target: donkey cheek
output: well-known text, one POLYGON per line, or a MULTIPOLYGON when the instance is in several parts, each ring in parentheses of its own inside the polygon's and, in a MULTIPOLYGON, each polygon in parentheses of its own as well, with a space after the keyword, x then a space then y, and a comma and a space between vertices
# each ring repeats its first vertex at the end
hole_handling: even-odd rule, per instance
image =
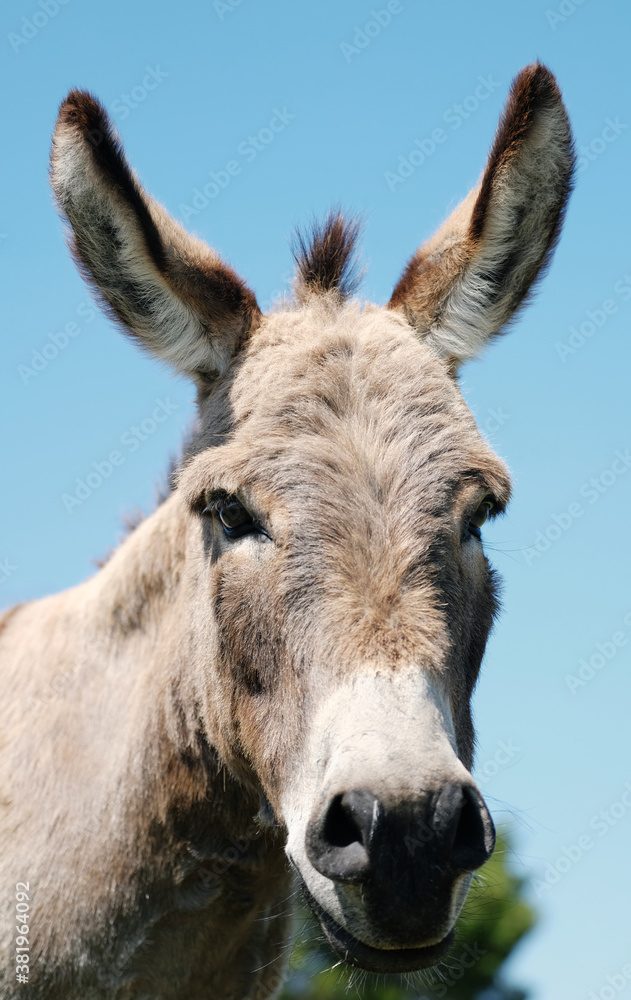
MULTIPOLYGON (((232 714, 238 718, 238 733, 239 743, 246 758, 252 762, 258 780, 272 806, 277 817, 282 815, 280 800, 288 779, 289 762, 294 761, 301 737, 301 723, 295 712, 288 715, 279 707, 278 699, 262 694, 255 696, 240 694, 232 714)), ((294 705, 292 692, 285 692, 284 700, 294 705)))

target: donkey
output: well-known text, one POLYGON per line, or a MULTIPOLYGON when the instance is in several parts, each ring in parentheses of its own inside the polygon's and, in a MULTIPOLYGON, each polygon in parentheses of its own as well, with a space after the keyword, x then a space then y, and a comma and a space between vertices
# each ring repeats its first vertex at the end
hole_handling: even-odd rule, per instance
POLYGON ((507 470, 482 437, 458 389, 457 370, 506 325, 527 295, 557 241, 572 180, 574 156, 569 122, 553 75, 535 63, 515 79, 480 183, 409 262, 386 307, 355 300, 357 225, 336 213, 296 239, 295 297, 263 316, 249 287, 206 245, 185 233, 139 185, 102 106, 86 92, 72 91, 61 105, 52 146, 52 183, 78 265, 111 316, 143 347, 197 384, 199 423, 165 501, 135 529, 95 576, 68 592, 13 608, 0 621, 2 752, 0 763, 0 851, 4 906, 1 994, 7 1000, 26 994, 16 980, 14 883, 26 884, 30 951, 21 953, 31 1000, 259 1000, 279 992, 290 935, 289 899, 297 883, 337 955, 357 968, 385 973, 429 968, 447 954, 472 875, 494 850, 494 824, 471 773, 474 738, 469 704, 497 604, 497 584, 480 542, 483 522, 504 510, 511 489, 507 470))

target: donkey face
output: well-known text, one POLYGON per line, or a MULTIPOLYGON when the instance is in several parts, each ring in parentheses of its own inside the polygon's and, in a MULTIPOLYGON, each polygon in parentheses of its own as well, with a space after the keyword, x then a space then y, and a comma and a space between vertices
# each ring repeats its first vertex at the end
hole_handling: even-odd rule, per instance
POLYGON ((496 606, 495 584, 481 545, 480 525, 505 507, 510 489, 507 471, 481 437, 454 379, 458 367, 506 324, 526 295, 556 241, 570 185, 574 157, 568 121, 553 76, 539 64, 523 71, 515 82, 482 180, 431 241, 416 252, 386 307, 360 306, 350 299, 355 228, 336 215, 297 247, 296 297, 291 306, 262 318, 252 293, 207 247, 189 237, 138 187, 101 107, 86 94, 72 93, 62 107, 53 147, 52 185, 73 228, 75 255, 114 315, 145 346, 194 378, 199 388, 200 430, 178 480, 183 516, 189 518, 186 581, 199 640, 206 643, 203 672, 208 733, 236 775, 260 788, 287 831, 287 854, 333 947, 348 961, 374 971, 403 971, 434 964, 446 950, 473 871, 489 857, 495 841, 492 820, 470 774, 474 742, 469 703, 496 606))
POLYGON ((473 744, 469 702, 495 606, 493 579, 481 547, 479 523, 506 503, 509 487, 506 471, 484 443, 449 373, 403 318, 391 311, 313 298, 301 308, 265 319, 220 392, 203 409, 207 435, 196 458, 184 470, 179 488, 201 518, 198 569, 218 628, 220 649, 214 690, 222 689, 232 751, 250 760, 275 811, 288 827, 288 853, 335 945, 365 967, 392 970, 436 958, 430 944, 448 936, 468 885, 468 874, 489 857, 494 841, 492 822, 469 773, 473 744), (221 413, 230 412, 230 431, 223 444, 208 447, 221 413))

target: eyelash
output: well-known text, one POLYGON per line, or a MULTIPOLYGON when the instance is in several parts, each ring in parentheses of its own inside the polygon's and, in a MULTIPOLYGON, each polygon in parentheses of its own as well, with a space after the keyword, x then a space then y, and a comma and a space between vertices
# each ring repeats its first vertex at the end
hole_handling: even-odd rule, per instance
POLYGON ((214 496, 203 510, 202 514, 209 515, 216 514, 227 538, 233 540, 252 534, 259 534, 269 538, 269 536, 258 521, 241 502, 236 496, 224 493, 220 493, 214 496), (245 516, 241 522, 230 525, 228 520, 224 515, 224 511, 228 511, 229 508, 233 508, 233 514, 238 515, 241 511, 245 516))
MULTIPOLYGON (((211 515, 216 514, 226 537, 232 540, 258 533, 268 538, 270 537, 256 518, 235 495, 222 492, 214 495, 201 511, 203 515, 211 515), (231 508, 237 516, 241 513, 245 515, 241 521, 231 525, 228 518, 223 515, 231 508)), ((481 528, 486 521, 499 513, 499 506, 493 495, 487 494, 479 503, 467 520, 464 527, 463 538, 472 537, 481 540, 481 528), (481 522, 477 525, 474 520, 477 514, 481 522)))
POLYGON ((491 494, 487 494, 479 503, 466 522, 465 532, 463 537, 470 535, 481 541, 481 528, 488 520, 496 515, 499 511, 497 502, 491 494), (474 519, 484 508, 486 508, 486 512, 482 518, 480 524, 475 524, 474 519))

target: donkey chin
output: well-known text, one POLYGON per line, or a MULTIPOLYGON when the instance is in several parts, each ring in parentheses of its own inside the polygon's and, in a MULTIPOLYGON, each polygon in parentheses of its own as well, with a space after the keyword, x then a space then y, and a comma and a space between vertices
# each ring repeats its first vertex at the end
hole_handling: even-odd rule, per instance
POLYGON ((412 672, 406 678, 358 677, 327 700, 306 743, 304 762, 285 798, 285 817, 288 829, 287 852, 309 905, 318 919, 334 951, 348 963, 375 973, 408 972, 432 966, 444 957, 453 941, 455 924, 467 894, 473 872, 490 858, 496 840, 493 822, 478 788, 456 754, 450 711, 434 684, 412 672), (305 777, 316 771, 316 781, 305 782, 305 777))

